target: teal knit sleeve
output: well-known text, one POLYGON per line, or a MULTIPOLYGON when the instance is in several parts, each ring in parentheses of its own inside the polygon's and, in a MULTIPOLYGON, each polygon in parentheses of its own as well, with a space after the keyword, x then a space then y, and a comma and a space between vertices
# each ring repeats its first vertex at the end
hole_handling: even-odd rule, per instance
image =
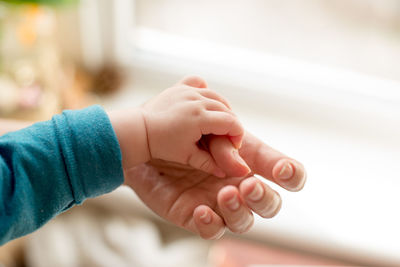
POLYGON ((80 204, 87 198, 95 197, 113 190, 123 183, 123 175, 120 148, 115 134, 108 117, 102 108, 98 106, 93 106, 82 110, 74 111, 65 111, 61 114, 54 116, 52 120, 35 124, 30 127, 4 135, 0 137, 0 245, 13 239, 32 232, 58 214, 76 204, 80 204))

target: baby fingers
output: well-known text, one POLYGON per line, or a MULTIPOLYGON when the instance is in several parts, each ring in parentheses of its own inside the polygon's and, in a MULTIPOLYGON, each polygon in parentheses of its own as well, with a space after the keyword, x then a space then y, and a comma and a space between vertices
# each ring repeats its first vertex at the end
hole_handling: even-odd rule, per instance
POLYGON ((232 114, 226 112, 216 111, 205 111, 201 119, 200 124, 200 128, 203 135, 213 134, 216 135, 227 135, 232 138, 230 138, 233 144, 237 148, 241 147, 242 140, 244 133, 244 129, 237 117, 232 114))
POLYGON ((204 102, 204 106, 206 110, 211 111, 221 111, 226 112, 234 116, 236 115, 223 103, 219 101, 213 99, 209 99, 205 98, 204 102))
POLYGON ((231 109, 231 106, 228 100, 214 91, 209 89, 201 89, 197 91, 201 94, 199 95, 201 95, 209 99, 212 99, 222 103, 229 109, 231 109))

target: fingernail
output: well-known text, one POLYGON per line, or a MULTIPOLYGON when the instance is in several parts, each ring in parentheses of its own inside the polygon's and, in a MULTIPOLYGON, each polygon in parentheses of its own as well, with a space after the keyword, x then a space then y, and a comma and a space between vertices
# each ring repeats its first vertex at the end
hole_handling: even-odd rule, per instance
POLYGON ((306 176, 305 174, 301 180, 300 180, 298 184, 294 186, 289 184, 290 185, 286 185, 287 188, 291 191, 296 192, 301 190, 304 186, 306 182, 306 176))
POLYGON ((292 177, 293 175, 293 168, 291 164, 287 162, 287 163, 284 164, 281 170, 278 175, 278 178, 281 179, 288 179, 292 177))
POLYGON ((281 199, 278 194, 274 194, 273 198, 269 205, 268 205, 258 212, 263 217, 267 218, 271 218, 272 216, 276 215, 277 211, 281 204, 281 199))
POLYGON ((219 239, 224 235, 225 231, 225 227, 222 227, 215 235, 210 238, 210 239, 214 240, 218 240, 219 239))
POLYGON ((251 225, 252 225, 254 221, 254 217, 250 214, 249 214, 241 217, 239 221, 234 224, 233 223, 233 227, 237 230, 238 233, 242 233, 248 230, 251 225))
POLYGON ((236 149, 235 148, 232 152, 233 155, 235 159, 238 163, 246 168, 247 168, 248 172, 247 174, 251 172, 250 168, 249 167, 247 164, 239 154, 238 150, 236 149))
POLYGON ((248 196, 249 199, 253 201, 258 201, 262 199, 263 195, 263 190, 262 186, 258 183, 257 183, 253 190, 248 196))
POLYGON ((212 219, 210 214, 208 213, 210 212, 204 211, 204 213, 200 216, 200 220, 205 224, 207 224, 211 223, 211 219, 212 219))
POLYGON ((213 174, 218 177, 223 178, 227 175, 222 171, 222 170, 218 168, 218 169, 215 170, 213 174))
POLYGON ((234 211, 238 210, 240 206, 240 204, 237 198, 237 196, 234 196, 234 197, 230 199, 230 200, 226 202, 227 207, 231 210, 234 211))

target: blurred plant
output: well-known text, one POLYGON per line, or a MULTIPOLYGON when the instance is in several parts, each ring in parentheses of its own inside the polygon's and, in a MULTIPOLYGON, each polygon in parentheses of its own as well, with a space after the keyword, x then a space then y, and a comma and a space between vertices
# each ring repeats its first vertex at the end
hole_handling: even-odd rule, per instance
POLYGON ((59 95, 62 87, 61 83, 63 74, 59 51, 55 36, 57 27, 54 9, 37 4, 43 1, 0 1, 0 60, 1 64, 0 81, 1 86, 0 95, 0 115, 10 117, 17 117, 27 119, 37 119, 44 118, 58 111, 60 104, 59 95))
POLYGON ((72 57, 67 53, 79 51, 79 41, 74 42, 75 38, 79 38, 78 29, 79 25, 76 21, 78 0, 0 0, 0 116, 35 120, 48 118, 53 114, 65 108, 81 108, 98 101, 98 96, 105 96, 116 91, 122 83, 122 73, 116 64, 102 64, 95 70, 90 71, 84 68, 78 56, 72 57), (73 17, 65 17, 66 14, 73 14, 73 17), (76 50, 69 50, 72 46, 76 50))

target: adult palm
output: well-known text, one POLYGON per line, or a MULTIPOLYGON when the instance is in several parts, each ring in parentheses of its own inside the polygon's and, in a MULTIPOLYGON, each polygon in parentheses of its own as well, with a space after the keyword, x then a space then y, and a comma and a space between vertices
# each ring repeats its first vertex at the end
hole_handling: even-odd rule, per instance
POLYGON ((239 154, 253 171, 243 177, 237 177, 243 174, 243 169, 235 149, 226 137, 213 137, 209 143, 209 149, 218 165, 227 173, 227 178, 219 178, 185 165, 156 160, 135 167, 125 172, 125 184, 131 187, 147 206, 160 216, 177 225, 208 239, 217 238, 221 236, 226 226, 233 232, 239 233, 247 231, 253 223, 253 211, 266 219, 272 217, 280 210, 281 202, 280 195, 258 179, 252 175, 257 174, 276 183, 290 191, 299 191, 305 184, 305 172, 303 166, 296 161, 271 148, 249 133, 246 133, 239 154))

